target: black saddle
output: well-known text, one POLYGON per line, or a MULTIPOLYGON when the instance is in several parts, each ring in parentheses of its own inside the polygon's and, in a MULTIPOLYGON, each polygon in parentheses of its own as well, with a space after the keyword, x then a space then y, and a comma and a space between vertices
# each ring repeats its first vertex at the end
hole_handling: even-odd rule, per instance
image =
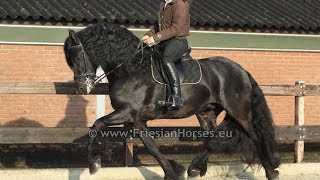
MULTIPOLYGON (((190 55, 191 49, 192 48, 188 48, 188 51, 177 61, 175 63, 176 68, 178 72, 181 84, 181 85, 188 84, 196 84, 200 82, 202 78, 202 72, 201 67, 198 61, 193 59, 190 55)), ((162 69, 161 63, 158 59, 152 58, 151 68, 152 76, 155 82, 156 82, 160 84, 165 84, 169 81, 166 80, 165 74, 162 69)))

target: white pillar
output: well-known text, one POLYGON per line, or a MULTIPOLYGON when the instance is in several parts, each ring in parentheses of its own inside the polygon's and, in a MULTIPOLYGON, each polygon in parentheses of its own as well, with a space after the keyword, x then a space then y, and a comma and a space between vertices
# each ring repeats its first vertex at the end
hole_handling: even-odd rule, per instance
MULTIPOLYGON (((106 109, 105 100, 105 95, 96 95, 96 119, 100 118, 101 117, 106 115, 106 114, 105 107, 106 109)), ((99 66, 96 72, 96 75, 99 76, 103 74, 104 72, 100 66, 99 66)), ((100 81, 104 83, 106 82, 106 78, 105 78, 100 81)))

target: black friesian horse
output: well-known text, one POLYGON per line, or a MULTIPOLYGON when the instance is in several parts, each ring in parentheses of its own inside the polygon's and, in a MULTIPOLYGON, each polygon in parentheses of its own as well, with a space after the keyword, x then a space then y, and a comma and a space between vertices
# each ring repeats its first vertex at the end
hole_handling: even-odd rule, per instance
MULTIPOLYGON (((203 73, 203 78, 199 84, 182 86, 182 97, 184 101, 184 106, 178 110, 170 111, 160 114, 157 110, 157 103, 163 96, 165 88, 161 84, 157 84, 151 77, 150 64, 150 59, 153 53, 152 48, 146 47, 143 53, 137 51, 140 40, 127 29, 118 25, 102 23, 97 25, 88 27, 76 33, 71 30, 64 44, 64 49, 67 62, 74 73, 74 78, 80 93, 86 93, 90 92, 96 69, 100 66, 106 72, 109 83, 109 89, 111 102, 114 112, 96 120, 91 129, 98 132, 111 125, 128 124, 142 131, 147 131, 146 121, 156 119, 168 119, 185 118, 195 114, 204 130, 213 130, 217 129, 224 130, 228 129, 236 132, 235 137, 219 142, 219 138, 208 138, 204 144, 204 149, 194 159, 188 169, 188 176, 193 177, 205 174, 207 169, 207 160, 210 152, 217 146, 230 145, 235 149, 239 149, 250 144, 254 146, 261 163, 265 170, 268 179, 277 179, 279 173, 276 169, 281 163, 275 155, 276 142, 272 118, 262 91, 251 75, 238 64, 224 57, 212 57, 199 60, 203 73), (227 113, 225 120, 218 127, 215 123, 216 117, 224 109, 227 113)), ((177 179, 185 171, 178 164, 165 158, 156 146, 151 137, 141 136, 140 138, 151 155, 156 159, 163 169, 165 174, 165 179, 177 179)), ((101 166, 101 159, 107 144, 97 136, 90 139, 88 146, 88 153, 89 169, 91 174, 95 173, 101 166)))

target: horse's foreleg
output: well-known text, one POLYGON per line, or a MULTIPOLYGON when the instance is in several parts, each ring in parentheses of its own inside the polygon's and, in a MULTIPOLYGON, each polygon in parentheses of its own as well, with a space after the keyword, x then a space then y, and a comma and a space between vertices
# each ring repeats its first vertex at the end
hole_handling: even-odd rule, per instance
POLYGON ((133 110, 128 108, 124 109, 115 111, 108 115, 102 117, 96 120, 91 129, 96 131, 100 131, 105 128, 112 125, 118 125, 126 123, 130 123, 133 122, 133 118, 135 115, 133 110))
POLYGON ((134 126, 139 129, 139 136, 149 153, 155 158, 162 168, 165 174, 164 180, 174 180, 179 179, 179 176, 185 172, 184 168, 173 162, 168 161, 165 157, 159 150, 152 138, 149 136, 148 135, 148 129, 146 125, 141 123, 139 123, 139 126, 134 126))
POLYGON ((88 153, 89 169, 91 174, 95 173, 100 169, 101 165, 101 158, 103 153, 101 152, 105 149, 105 145, 103 140, 102 140, 99 132, 105 128, 112 125, 118 125, 131 122, 133 121, 132 115, 129 110, 128 108, 127 110, 115 111, 112 113, 108 115, 102 117, 96 120, 96 121, 90 130, 89 134, 90 138, 88 146, 88 153))

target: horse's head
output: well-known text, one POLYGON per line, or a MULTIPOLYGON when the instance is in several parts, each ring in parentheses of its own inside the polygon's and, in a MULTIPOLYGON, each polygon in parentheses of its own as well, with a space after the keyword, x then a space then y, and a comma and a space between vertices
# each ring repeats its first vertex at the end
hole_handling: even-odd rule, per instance
POLYGON ((96 76, 95 70, 87 55, 81 42, 74 31, 73 30, 69 30, 69 36, 66 41, 65 44, 65 53, 67 62, 71 69, 73 70, 74 74, 74 80, 76 83, 78 92, 83 93, 85 94, 90 93, 93 88, 94 84, 94 80, 96 76))

